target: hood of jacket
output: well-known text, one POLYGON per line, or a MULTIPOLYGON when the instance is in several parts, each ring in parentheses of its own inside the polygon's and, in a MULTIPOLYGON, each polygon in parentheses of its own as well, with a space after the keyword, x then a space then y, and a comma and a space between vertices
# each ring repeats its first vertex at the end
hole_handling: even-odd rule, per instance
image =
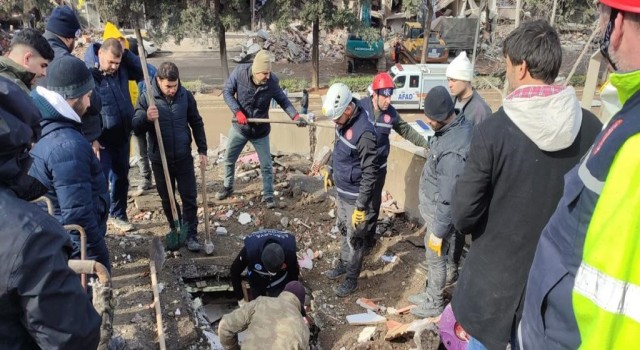
MULTIPOLYGON (((503 101, 503 108, 506 114, 523 133, 543 151, 552 152, 565 149, 572 145, 580 130, 582 119, 582 110, 573 87, 569 86, 547 96, 516 97, 514 92, 503 101)), ((529 86, 523 86, 518 89, 527 88, 529 86)))
POLYGON ((55 92, 46 89, 46 88, 38 86, 32 93, 32 98, 42 115, 43 136, 52 131, 47 126, 53 123, 59 123, 61 122, 65 124, 70 123, 80 126, 81 124, 81 119, 78 115, 62 96, 55 92))
POLYGON ((49 44, 54 51, 54 59, 63 56, 67 55, 71 55, 69 48, 66 45, 57 35, 49 31, 45 31, 43 35, 47 40, 49 44))
POLYGON ((32 81, 35 76, 35 74, 27 71, 25 68, 16 63, 8 57, 0 57, 0 74, 4 74, 6 78, 11 78, 11 80, 21 85, 20 82, 30 89, 32 81))
POLYGON ((88 68, 98 68, 99 70, 99 63, 98 52, 102 44, 98 43, 93 43, 86 48, 88 49, 85 52, 84 61, 88 68))

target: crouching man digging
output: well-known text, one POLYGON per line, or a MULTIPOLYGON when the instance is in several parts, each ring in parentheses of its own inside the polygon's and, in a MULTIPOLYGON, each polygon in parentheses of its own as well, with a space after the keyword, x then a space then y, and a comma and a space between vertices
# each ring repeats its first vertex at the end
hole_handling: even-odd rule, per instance
POLYGON ((196 102, 192 94, 180 85, 178 68, 173 62, 164 62, 158 68, 155 79, 151 82, 152 95, 155 101, 155 106, 149 106, 146 93, 142 90, 139 96, 133 121, 134 132, 138 135, 143 135, 147 132, 151 134, 148 152, 158 192, 161 198, 163 209, 172 230, 179 229, 175 227, 164 173, 155 129, 153 125, 154 121, 158 119, 160 126, 171 184, 175 192, 176 181, 182 202, 182 211, 178 210, 178 218, 188 229, 186 244, 188 250, 196 252, 202 248, 197 238, 197 192, 193 157, 191 151, 192 135, 195 140, 199 156, 200 166, 207 166, 207 146, 203 120, 199 113, 196 102))

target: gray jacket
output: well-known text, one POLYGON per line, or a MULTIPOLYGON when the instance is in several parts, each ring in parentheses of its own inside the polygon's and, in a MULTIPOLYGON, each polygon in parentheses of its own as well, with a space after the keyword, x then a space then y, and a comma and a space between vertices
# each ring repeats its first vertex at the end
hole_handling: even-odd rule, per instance
MULTIPOLYGON (((460 114, 464 115, 466 120, 474 125, 477 125, 484 120, 491 116, 493 112, 489 106, 479 93, 475 89, 471 98, 460 110, 460 114)), ((456 97, 456 103, 458 102, 456 97)))
POLYGON ((453 230, 451 215, 451 204, 454 186, 458 178, 462 173, 467 156, 473 128, 473 124, 467 121, 463 115, 459 115, 454 121, 435 133, 429 143, 429 153, 421 177, 419 187, 419 207, 421 215, 427 224, 429 232, 440 238, 447 237, 453 230))

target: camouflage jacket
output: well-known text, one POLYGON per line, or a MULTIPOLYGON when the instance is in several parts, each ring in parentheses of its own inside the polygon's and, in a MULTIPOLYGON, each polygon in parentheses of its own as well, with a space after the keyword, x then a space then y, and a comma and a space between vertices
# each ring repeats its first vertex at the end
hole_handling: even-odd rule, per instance
POLYGON ((277 298, 261 296, 231 313, 224 316, 219 325, 218 333, 222 345, 225 350, 233 350, 240 349, 237 334, 247 329, 247 335, 242 344, 242 349, 263 349, 296 350, 309 349, 309 342, 310 332, 302 317, 300 301, 294 294, 284 291, 277 298))

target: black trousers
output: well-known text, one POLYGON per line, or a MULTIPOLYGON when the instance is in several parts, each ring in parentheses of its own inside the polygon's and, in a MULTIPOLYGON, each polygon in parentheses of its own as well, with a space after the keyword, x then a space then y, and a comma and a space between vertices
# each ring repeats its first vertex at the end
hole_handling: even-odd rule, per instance
MULTIPOLYGON (((190 156, 182 160, 168 164, 169 173, 174 195, 175 196, 176 185, 182 201, 182 210, 177 206, 178 216, 182 223, 188 227, 188 238, 197 237, 197 191, 193 158, 190 156)), ((175 230, 174 223, 174 219, 172 215, 170 203, 163 168, 161 162, 152 162, 152 168, 158 192, 161 198, 163 208, 167 219, 171 228, 175 230)))
POLYGON ((367 211, 366 218, 365 239, 370 243, 374 240, 374 236, 376 232, 377 224, 378 219, 381 205, 381 197, 385 182, 387 171, 386 167, 379 170, 374 188, 372 192, 371 199, 371 203, 367 211))

